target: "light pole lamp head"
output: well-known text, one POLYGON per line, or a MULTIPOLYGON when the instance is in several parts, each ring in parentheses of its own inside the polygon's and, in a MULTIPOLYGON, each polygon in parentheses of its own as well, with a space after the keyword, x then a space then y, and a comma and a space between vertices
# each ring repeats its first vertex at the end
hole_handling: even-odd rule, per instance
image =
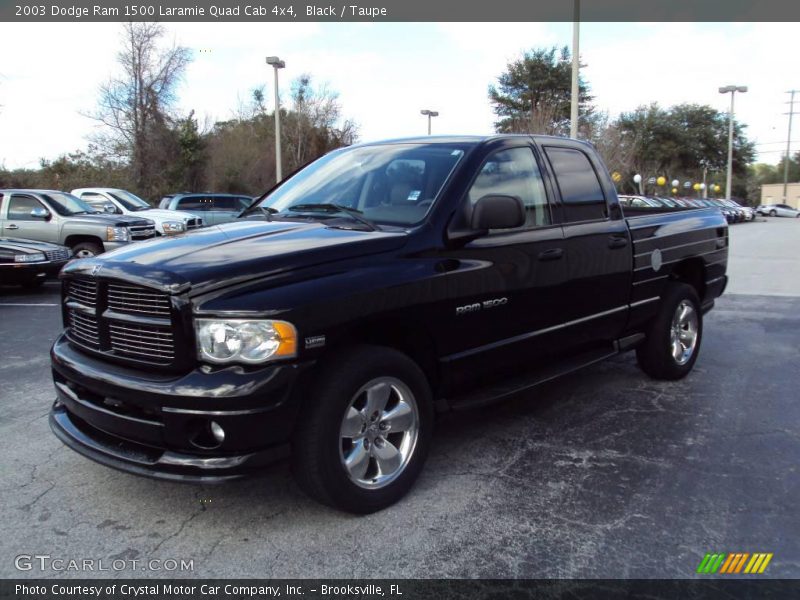
POLYGON ((718 91, 722 94, 727 93, 737 92, 744 93, 748 91, 748 86, 741 86, 729 85, 727 86, 719 87, 718 91))
POLYGON ((425 115, 431 117, 435 117, 439 116, 439 112, 426 109, 424 109, 419 112, 423 115, 425 115))
POLYGON ((281 60, 276 56, 270 56, 266 58, 266 63, 276 69, 280 69, 285 68, 285 61, 281 60))

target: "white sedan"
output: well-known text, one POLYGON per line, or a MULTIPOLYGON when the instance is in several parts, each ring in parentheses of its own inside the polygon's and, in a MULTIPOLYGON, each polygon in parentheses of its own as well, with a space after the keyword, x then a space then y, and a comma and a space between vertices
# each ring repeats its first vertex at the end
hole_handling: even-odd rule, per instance
POLYGON ((759 206, 757 210, 760 214, 774 217, 778 216, 783 217, 789 217, 796 218, 800 217, 800 211, 785 204, 773 204, 771 205, 765 205, 759 206))

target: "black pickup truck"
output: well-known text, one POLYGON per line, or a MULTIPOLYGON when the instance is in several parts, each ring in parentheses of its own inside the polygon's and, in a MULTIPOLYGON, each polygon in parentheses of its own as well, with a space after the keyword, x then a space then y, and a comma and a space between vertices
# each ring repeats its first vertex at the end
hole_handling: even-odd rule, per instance
POLYGON ((132 473, 176 481, 222 482, 251 473, 273 460, 289 455, 299 485, 318 500, 355 513, 379 510, 404 496, 420 472, 429 450, 436 412, 484 405, 632 348, 644 373, 663 380, 685 377, 698 357, 704 316, 727 285, 728 229, 722 213, 712 208, 624 217, 606 169, 591 146, 575 140, 535 136, 415 138, 338 149, 305 167, 265 194, 232 223, 140 244, 70 264, 62 273, 64 331, 50 351, 57 397, 50 418, 53 431, 69 447, 100 463, 132 473))

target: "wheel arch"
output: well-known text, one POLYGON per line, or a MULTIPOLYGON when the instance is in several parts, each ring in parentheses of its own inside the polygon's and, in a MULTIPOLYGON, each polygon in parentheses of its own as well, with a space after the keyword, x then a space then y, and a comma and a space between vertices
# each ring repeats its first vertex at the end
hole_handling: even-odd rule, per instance
POLYGON ((670 280, 686 283, 694 288, 701 302, 705 299, 706 289, 706 268, 701 258, 697 257, 693 257, 682 261, 675 265, 670 276, 670 280))
POLYGON ((104 245, 102 239, 98 236, 82 234, 71 234, 65 240, 63 244, 71 248, 78 244, 83 243, 94 243, 99 245, 104 250, 104 245))

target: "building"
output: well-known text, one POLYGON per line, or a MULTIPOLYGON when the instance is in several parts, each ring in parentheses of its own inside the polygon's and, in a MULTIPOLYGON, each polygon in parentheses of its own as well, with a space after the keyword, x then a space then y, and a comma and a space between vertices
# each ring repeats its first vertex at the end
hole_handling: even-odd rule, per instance
POLYGON ((775 204, 784 203, 796 209, 800 209, 800 182, 788 183, 787 188, 787 198, 783 200, 783 183, 767 184, 761 186, 761 204, 775 204))

